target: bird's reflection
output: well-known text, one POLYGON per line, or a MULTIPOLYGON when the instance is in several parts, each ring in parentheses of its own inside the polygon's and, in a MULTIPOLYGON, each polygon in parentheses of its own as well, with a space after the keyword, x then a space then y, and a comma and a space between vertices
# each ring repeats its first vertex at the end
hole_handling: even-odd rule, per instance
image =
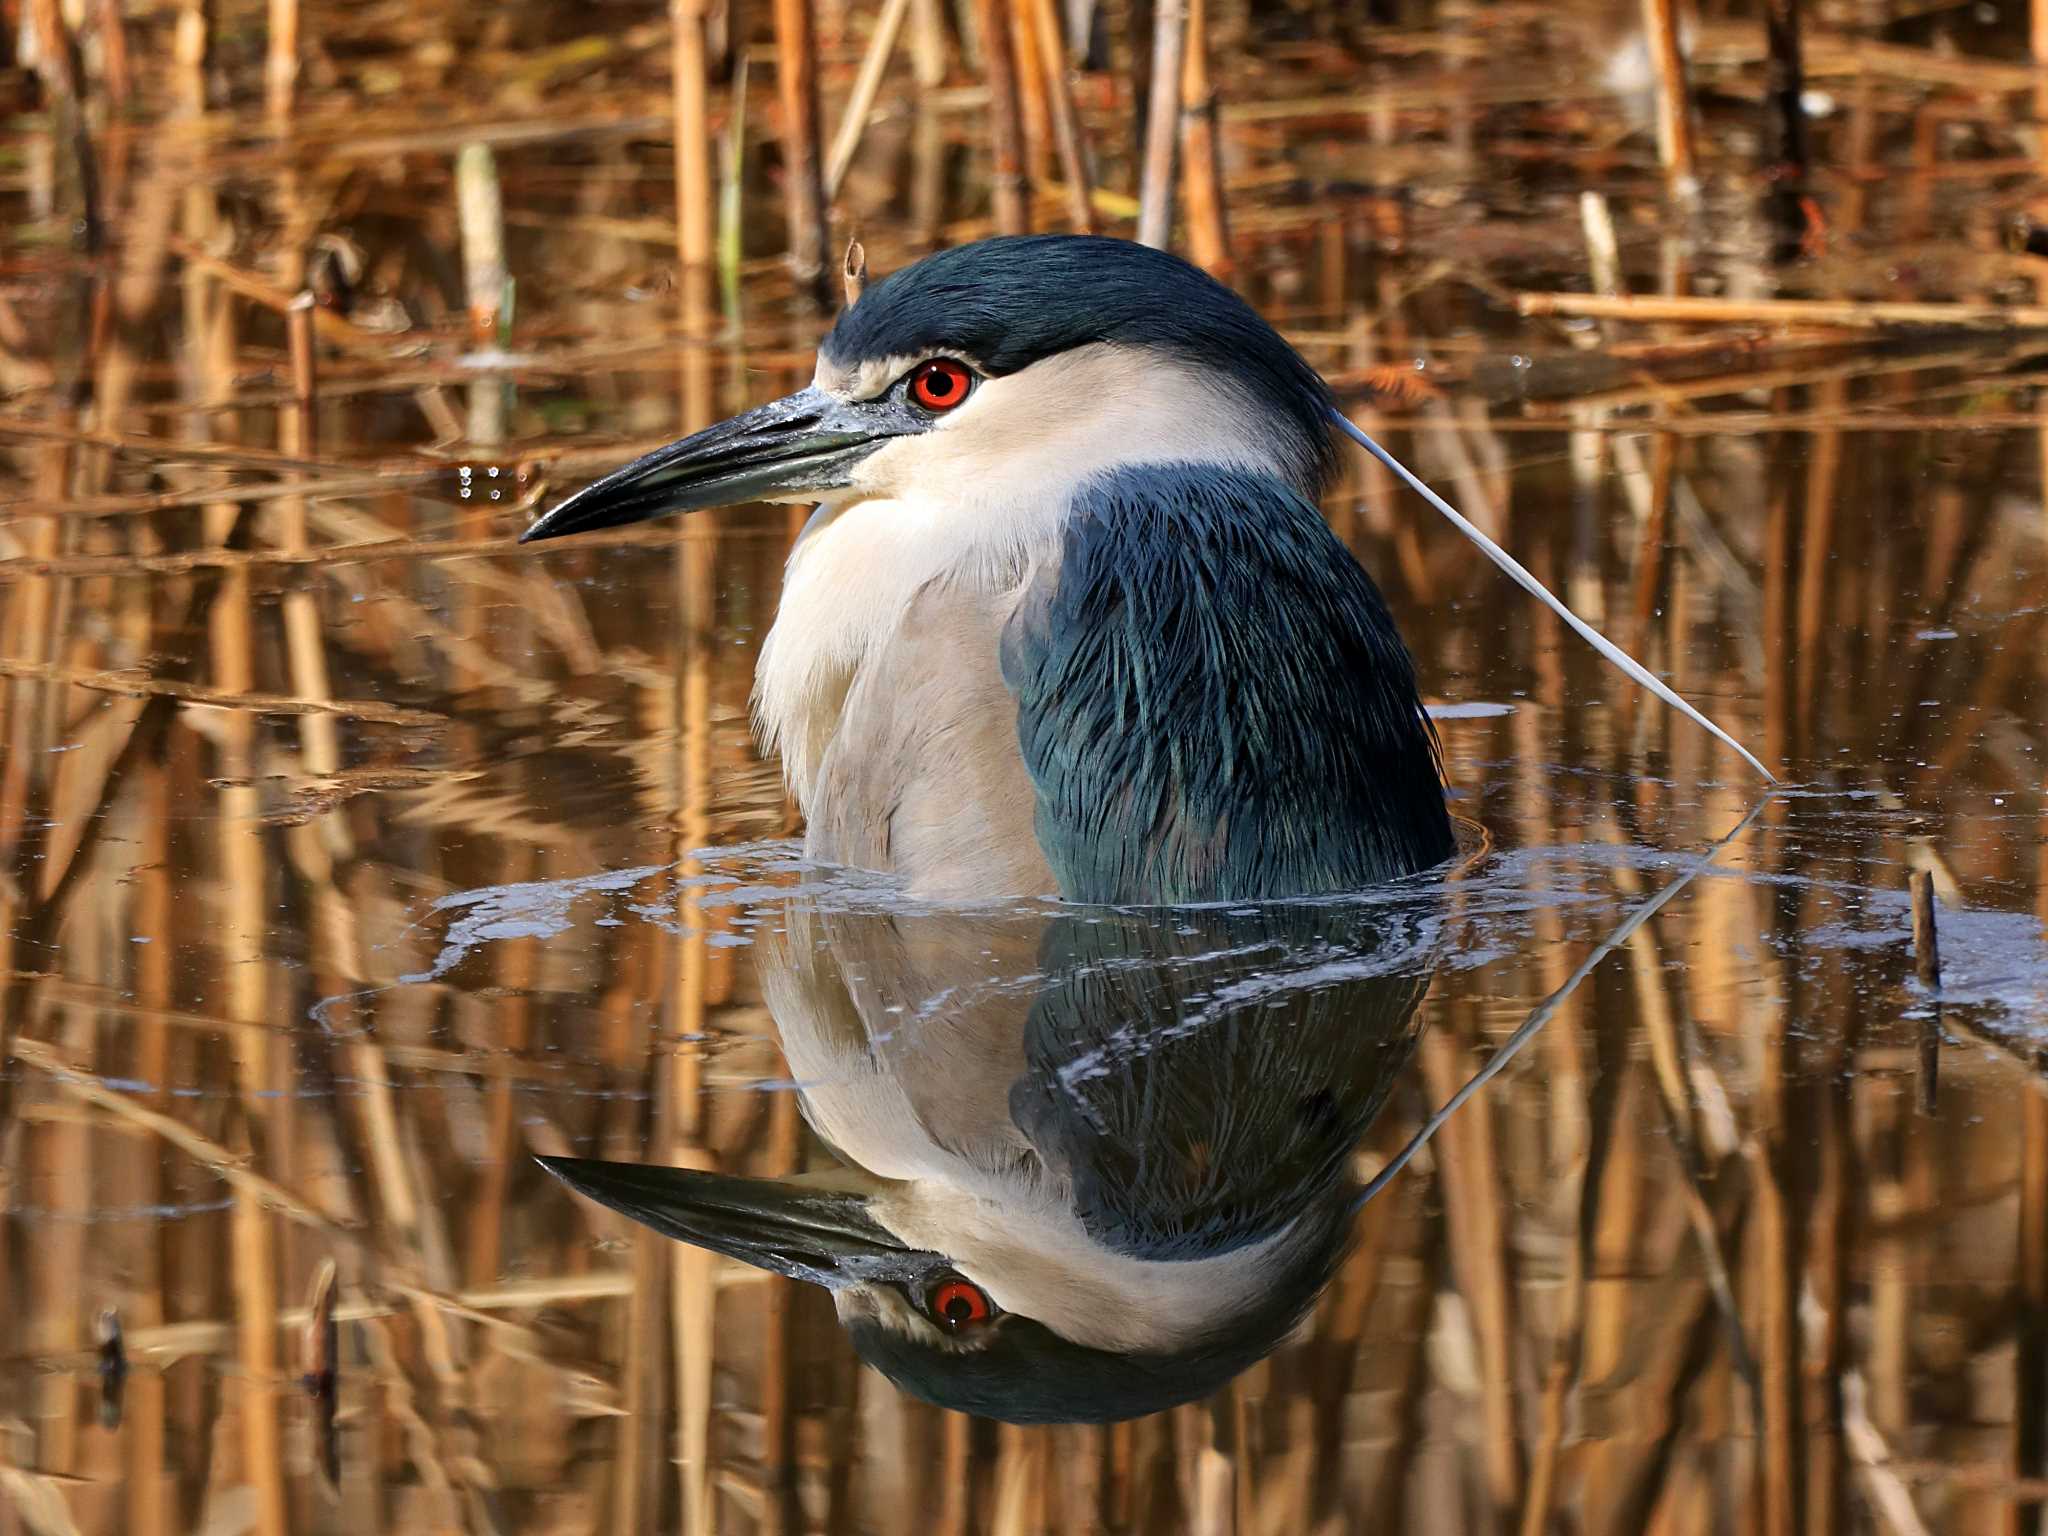
POLYGON ((1414 1047, 1441 926, 1437 887, 1424 882, 1351 900, 1120 910, 1051 903, 1006 911, 908 909, 805 889, 784 908, 759 946, 763 985, 808 1120, 844 1166, 827 1174, 775 1181, 567 1158, 548 1166, 583 1193, 665 1233, 827 1288, 860 1356, 905 1390, 940 1405, 1013 1422, 1118 1421, 1205 1395, 1275 1348, 1303 1317, 1340 1260, 1358 1197, 1353 1155, 1414 1047))

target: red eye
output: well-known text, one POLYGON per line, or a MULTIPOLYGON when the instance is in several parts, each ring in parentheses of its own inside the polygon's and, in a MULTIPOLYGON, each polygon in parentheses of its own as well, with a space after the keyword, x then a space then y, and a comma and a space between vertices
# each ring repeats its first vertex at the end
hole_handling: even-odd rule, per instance
POLYGON ((950 1332, 989 1321, 996 1309, 987 1294, 966 1279, 955 1276, 940 1282, 930 1293, 928 1309, 934 1321, 950 1332))
POLYGON ((950 411, 964 402, 972 388, 973 375, 965 365, 951 358, 936 358, 919 365, 911 374, 909 388, 911 397, 919 406, 934 412, 950 411))

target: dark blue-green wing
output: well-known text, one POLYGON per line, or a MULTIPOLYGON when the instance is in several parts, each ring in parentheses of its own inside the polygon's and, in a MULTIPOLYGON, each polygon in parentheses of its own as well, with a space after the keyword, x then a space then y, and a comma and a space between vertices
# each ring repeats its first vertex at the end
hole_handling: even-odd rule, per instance
POLYGON ((1377 588, 1310 503, 1275 480, 1254 473, 1167 465, 1122 470, 1093 481, 1080 493, 1057 566, 1043 571, 1003 631, 1002 676, 1017 701, 1020 749, 1035 790, 1037 836, 1066 899, 1118 903, 1248 900, 1354 889, 1441 863, 1453 849, 1433 733, 1418 693, 1413 666, 1377 588))

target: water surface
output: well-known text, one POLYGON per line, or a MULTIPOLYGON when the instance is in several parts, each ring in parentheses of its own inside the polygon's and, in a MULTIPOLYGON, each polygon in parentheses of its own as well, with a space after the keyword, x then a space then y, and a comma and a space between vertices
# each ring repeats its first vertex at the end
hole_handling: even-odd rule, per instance
MULTIPOLYGON (((1734 92, 1705 117, 1719 153, 1696 217, 1666 204, 1643 116, 1603 71, 1601 18, 1461 23, 1390 37, 1374 78, 1465 82, 1375 120, 1334 110, 1243 123, 1234 278, 1398 451, 1570 600, 1780 769, 1785 791, 1571 994, 1539 1035, 1354 1219, 1346 1201, 1624 919, 1755 808, 1761 786, 1728 752, 1645 700, 1361 459, 1327 511, 1394 605, 1438 721, 1465 857, 1426 893, 1265 917, 917 909, 864 879, 805 869, 777 768, 753 747, 745 699, 801 512, 749 507, 531 549, 510 543, 536 501, 682 431, 800 386, 822 325, 782 272, 771 149, 750 146, 736 313, 675 274, 660 17, 583 55, 552 8, 518 5, 468 78, 448 67, 479 39, 445 21, 399 48, 338 10, 291 133, 264 124, 254 55, 224 54, 225 109, 93 122, 105 249, 84 250, 62 114, 18 118, 5 134, 0 715, 0 1485, 8 1530, 1905 1530, 2038 1530, 2048 1465, 2048 553, 2038 341, 2003 335, 1663 330, 1515 317, 1509 295, 1587 285, 1578 191, 1607 193, 1639 291, 2027 298, 2032 272, 1983 238, 2032 172, 1934 179, 1910 138, 1921 100, 1896 74, 1830 75, 1816 158, 1897 171, 1829 186, 1830 250, 1773 268, 1734 92), (569 1195, 532 1155, 604 1156, 769 1178, 897 1155, 913 1122, 928 1160, 1017 1137, 1103 1197, 1088 1219, 1130 1247, 1344 1212, 1326 1267, 1196 1403, 1115 1426, 1001 1427, 928 1407, 862 1366, 823 1292, 693 1253, 569 1195), (453 163, 466 141, 493 143, 517 301, 490 336, 465 317, 453 163), (280 296, 324 294, 317 395, 297 400, 280 296), (1915 981, 1907 880, 1924 869, 1940 892, 1941 995, 1915 981), (1499 47, 1542 86, 1500 103, 1473 89, 1472 49, 1499 47), (1124 1197, 1155 1179, 1169 1154, 1182 1175, 1170 1214, 1124 1197), (790 1020, 822 995, 856 1000, 839 1033, 790 1020), (1274 1088, 1237 1123, 1229 1086, 1274 1088)), ((917 99, 893 87, 842 199, 879 269, 988 227, 973 88, 917 99)), ((1278 103, 1324 85, 1313 45, 1255 37, 1232 100, 1278 103)), ((1106 186, 1131 181, 1109 97, 1087 99, 1106 186)), ((1978 152, 2020 153, 1988 110, 1978 152)))

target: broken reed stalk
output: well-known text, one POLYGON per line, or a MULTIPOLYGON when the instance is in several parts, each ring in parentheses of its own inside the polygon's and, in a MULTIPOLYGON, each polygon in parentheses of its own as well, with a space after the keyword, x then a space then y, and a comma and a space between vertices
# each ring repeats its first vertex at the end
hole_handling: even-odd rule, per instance
POLYGON ((819 148, 820 128, 815 34, 808 0, 774 0, 773 8, 789 243, 789 261, 800 289, 816 297, 828 263, 826 205, 819 148))
POLYGON ((1181 96, 1175 85, 1181 78, 1187 12, 1185 0, 1157 0, 1154 11, 1151 86, 1147 97, 1146 126, 1139 199, 1140 209, 1136 236, 1139 242, 1163 250, 1170 244, 1173 220, 1174 179, 1181 96))
POLYGON ((2011 330, 2048 329, 2048 306, 2019 306, 1972 302, 1927 302, 1783 299, 1765 300, 1645 296, 1616 297, 1556 292, 1523 292, 1516 295, 1517 312, 1524 316, 1582 317, 1650 322, 1719 324, 1747 322, 1794 325, 1827 325, 1858 328, 1888 325, 1953 326, 1960 329, 2011 330))
POLYGON ((975 0, 975 11, 990 99, 991 171, 992 212, 998 234, 1021 234, 1029 231, 1029 189, 1024 170, 1024 153, 1016 65, 1010 28, 1011 0, 975 0))
POLYGON ((865 289, 868 279, 868 269, 864 247, 858 238, 850 239, 842 262, 842 282, 845 307, 850 308, 857 303, 865 289))
POLYGON ((1588 251, 1590 276, 1596 293, 1609 297, 1623 297, 1626 293, 1615 230, 1607 200, 1601 192, 1589 190, 1581 192, 1580 204, 1582 226, 1588 251))
POLYGON ((459 224, 467 305, 472 339, 481 345, 497 336, 508 278, 504 247, 504 223, 501 188, 492 150, 483 142, 471 142, 458 151, 456 173, 459 224))
POLYGON ((675 149, 675 178, 678 258, 685 268, 708 269, 715 257, 711 135, 709 126, 705 0, 672 0, 670 8, 675 149))
POLYGON ((1187 0, 1187 18, 1180 85, 1182 180, 1187 216, 1189 251, 1194 262, 1214 275, 1225 275, 1232 267, 1218 132, 1217 92, 1209 68, 1209 0, 1187 0))
POLYGON ((902 27, 910 6, 910 0, 885 0, 831 145, 825 173, 825 195, 828 201, 836 197, 863 135, 888 66, 893 57, 902 27))
POLYGON ((1642 0, 1642 20, 1655 78, 1657 139, 1660 161, 1672 193, 1688 197, 1696 184, 1695 157, 1692 136, 1688 77, 1675 0, 1642 0))
POLYGON ((299 0, 268 0, 268 41, 265 76, 267 111, 275 119, 288 118, 292 110, 299 67, 299 0))
POLYGON ((1917 1106, 1923 1114, 1934 1115, 1937 1107, 1941 1013, 1940 994, 1941 978, 1933 871, 1921 868, 1910 876, 1913 946, 1917 979, 1929 994, 1929 1012, 1920 1025, 1917 1047, 1917 1106))
POLYGON ((1923 869, 1914 872, 1910 879, 1913 937, 1916 973, 1921 985, 1931 992, 1938 992, 1941 984, 1941 972, 1936 924, 1933 872, 1923 869))
MULTIPOLYGON (((316 392, 316 341, 315 332, 316 300, 312 291, 303 291, 292 300, 286 312, 287 337, 293 398, 301 406, 310 406, 316 392)), ((312 421, 309 413, 306 419, 300 447, 296 451, 302 454, 313 451, 312 421)))
POLYGON ((1066 190, 1072 227, 1077 233, 1094 233, 1095 227, 1090 175, 1081 123, 1072 88, 1066 43, 1055 0, 1025 0, 1035 24, 1037 49, 1047 91, 1054 137, 1066 190))

